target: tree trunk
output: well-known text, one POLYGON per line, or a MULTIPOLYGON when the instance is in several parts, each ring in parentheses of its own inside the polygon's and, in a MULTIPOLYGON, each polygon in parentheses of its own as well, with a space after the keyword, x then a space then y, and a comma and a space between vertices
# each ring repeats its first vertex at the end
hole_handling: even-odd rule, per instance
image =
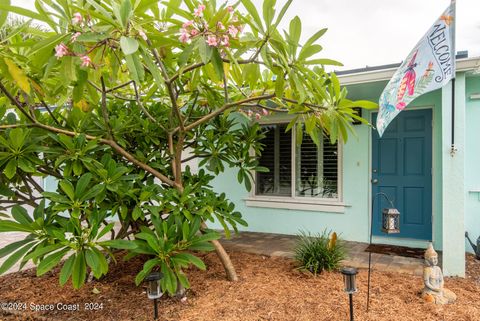
MULTIPOLYGON (((227 279, 234 282, 239 280, 233 264, 228 254, 225 250, 224 248, 218 240, 213 240, 211 242, 215 248, 215 250, 223 265, 227 276, 227 279)), ((207 225, 203 222, 202 225, 202 229, 206 229, 207 225)))

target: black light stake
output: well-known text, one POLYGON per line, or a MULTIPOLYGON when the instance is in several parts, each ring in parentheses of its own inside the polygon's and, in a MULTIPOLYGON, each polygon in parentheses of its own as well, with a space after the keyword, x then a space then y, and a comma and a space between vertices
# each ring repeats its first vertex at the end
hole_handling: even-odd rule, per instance
POLYGON ((357 292, 356 283, 356 281, 357 269, 351 267, 347 267, 340 270, 343 275, 344 282, 345 286, 344 291, 349 294, 350 314, 350 321, 354 321, 353 304, 353 294, 357 292))
MULTIPOLYGON (((373 224, 374 200, 379 196, 383 196, 390 204, 392 208, 384 208, 382 211, 382 232, 389 234, 400 233, 400 212, 395 208, 393 203, 384 192, 379 192, 373 196, 372 200, 371 213, 370 228, 370 232, 369 245, 372 245, 373 224)), ((368 276, 367 302, 367 313, 369 310, 370 285, 371 273, 371 256, 372 252, 370 249, 369 253, 368 276)))
POLYGON ((148 298, 154 301, 154 320, 158 320, 158 313, 157 300, 164 294, 161 290, 160 281, 164 275, 160 272, 154 272, 150 274, 145 278, 146 283, 147 282, 148 282, 147 293, 148 298))

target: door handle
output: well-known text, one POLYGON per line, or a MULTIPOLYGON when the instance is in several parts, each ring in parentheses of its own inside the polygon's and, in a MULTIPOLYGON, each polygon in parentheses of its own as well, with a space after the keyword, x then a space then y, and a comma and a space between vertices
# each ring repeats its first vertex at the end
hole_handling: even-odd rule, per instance
POLYGON ((372 179, 371 182, 373 184, 378 184, 378 179, 372 179))

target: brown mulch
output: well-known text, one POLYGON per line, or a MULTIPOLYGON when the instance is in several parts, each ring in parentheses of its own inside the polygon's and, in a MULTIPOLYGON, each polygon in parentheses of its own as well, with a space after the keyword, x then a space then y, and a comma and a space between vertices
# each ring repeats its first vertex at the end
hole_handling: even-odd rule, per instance
POLYGON ((369 252, 382 254, 395 256, 399 256, 416 258, 423 259, 425 254, 425 249, 417 248, 413 248, 400 246, 381 244, 370 244, 365 250, 365 252, 369 252))
MULTIPOLYGON (((300 320, 304 321, 331 320, 348 320, 348 297, 343 291, 342 275, 338 272, 324 273, 317 277, 298 272, 290 259, 232 252, 231 256, 241 280, 235 283, 226 281, 222 266, 214 253, 202 256, 208 267, 206 272, 192 269, 188 271, 191 285, 186 302, 173 298, 162 298, 159 304, 160 320, 177 321, 218 321, 300 320)), ((7 275, 0 278, 0 302, 15 302, 26 303, 28 311, 30 306, 63 303, 80 305, 80 311, 61 311, 37 312, 25 311, 8 314, 0 312, 0 320, 152 320, 153 308, 142 288, 136 287, 133 280, 142 265, 141 258, 125 262, 119 259, 117 265, 112 265, 110 274, 104 280, 91 282, 77 292, 68 285, 62 288, 58 284, 57 270, 37 279, 33 270, 7 275), (89 303, 103 304, 103 310, 85 311, 85 305, 89 303), (92 293, 95 287, 100 294, 92 293)), ((446 306, 439 306, 423 302, 417 293, 423 286, 422 277, 405 274, 394 274, 373 270, 372 277, 370 312, 366 313, 367 271, 362 269, 358 276, 358 293, 354 295, 355 320, 394 320, 398 321, 413 320, 445 321, 480 320, 480 303, 478 296, 480 289, 480 263, 468 254, 467 261, 468 274, 466 278, 447 278, 444 285, 458 295, 457 303, 446 306)))

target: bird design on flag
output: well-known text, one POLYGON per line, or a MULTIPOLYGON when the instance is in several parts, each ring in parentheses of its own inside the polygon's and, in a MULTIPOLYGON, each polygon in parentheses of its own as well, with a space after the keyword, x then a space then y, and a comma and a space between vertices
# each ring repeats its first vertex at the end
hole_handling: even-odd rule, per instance
POLYGON ((450 25, 453 21, 454 20, 453 16, 449 15, 442 15, 440 18, 440 20, 443 20, 447 26, 451 26, 450 25))
POLYGON ((397 102, 401 103, 405 94, 408 89, 408 95, 411 96, 414 94, 415 86, 416 74, 414 69, 417 65, 417 63, 415 63, 416 55, 417 57, 418 49, 413 55, 413 56, 408 64, 408 66, 404 76, 401 81, 400 84, 397 94, 397 102))
POLYGON ((433 63, 434 62, 430 61, 427 68, 424 73, 423 77, 428 77, 432 71, 434 71, 433 67, 433 63))

